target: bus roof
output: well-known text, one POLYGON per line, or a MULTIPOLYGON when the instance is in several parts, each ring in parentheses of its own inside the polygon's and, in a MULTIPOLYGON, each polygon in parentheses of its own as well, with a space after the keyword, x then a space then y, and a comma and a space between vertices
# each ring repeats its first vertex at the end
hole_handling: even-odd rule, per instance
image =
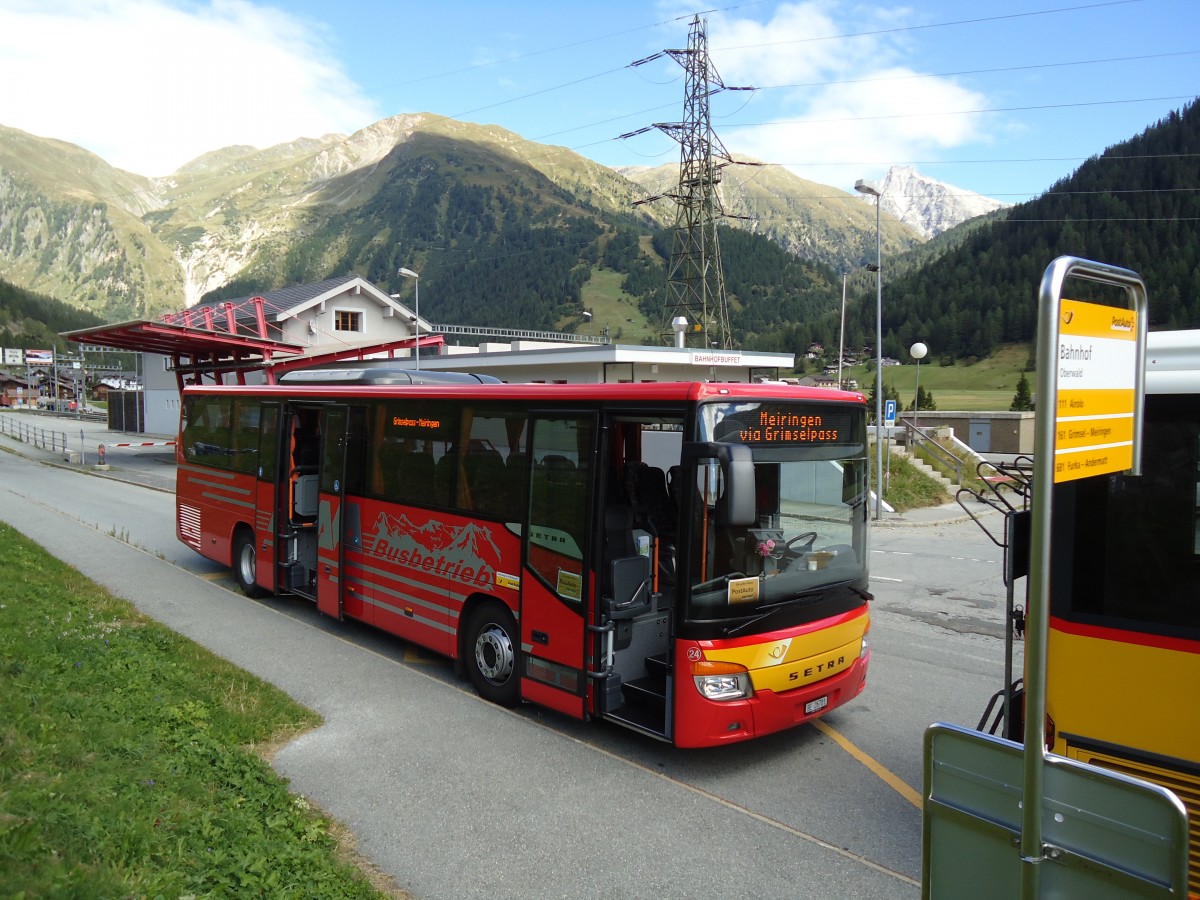
POLYGON ((1200 393, 1200 330, 1148 332, 1146 351, 1146 389, 1149 394, 1187 394, 1200 393))
POLYGON ((185 396, 216 394, 243 394, 296 399, 324 400, 397 397, 458 398, 467 393, 472 399, 519 400, 527 402, 642 401, 698 402, 725 399, 764 399, 866 404, 862 393, 782 384, 699 382, 647 382, 641 383, 560 384, 535 383, 345 384, 213 385, 189 386, 184 389, 185 396))

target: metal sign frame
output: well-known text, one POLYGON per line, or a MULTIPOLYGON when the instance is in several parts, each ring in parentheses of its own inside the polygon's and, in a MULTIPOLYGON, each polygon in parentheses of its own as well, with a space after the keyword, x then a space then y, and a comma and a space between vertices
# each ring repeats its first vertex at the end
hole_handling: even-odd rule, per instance
POLYGON ((1022 862, 1021 898, 1037 898, 1040 865, 1046 858, 1042 820, 1046 753, 1046 648, 1048 639, 1051 555, 1052 498, 1055 481, 1056 420, 1058 412, 1058 357, 1064 282, 1070 277, 1123 288, 1130 307, 1136 315, 1136 364, 1132 375, 1134 395, 1133 445, 1130 474, 1140 475, 1145 375, 1145 349, 1148 314, 1147 292, 1141 277, 1131 270, 1065 255, 1053 261, 1045 270, 1039 291, 1037 403, 1035 439, 1029 593, 1026 628, 1025 718, 1022 824, 1020 846, 1022 862))

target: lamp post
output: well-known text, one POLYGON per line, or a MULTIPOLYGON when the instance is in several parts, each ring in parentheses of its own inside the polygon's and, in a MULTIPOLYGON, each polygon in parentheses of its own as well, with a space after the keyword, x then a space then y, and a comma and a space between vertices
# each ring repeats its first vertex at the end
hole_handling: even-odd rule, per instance
POLYGON ((419 301, 419 274, 407 268, 401 268, 398 270, 398 274, 403 277, 415 280, 415 347, 414 351, 415 363, 415 369, 420 370, 420 324, 419 301))
POLYGON ((882 193, 875 185, 859 178, 855 184, 855 190, 865 195, 869 195, 875 197, 876 219, 877 254, 875 268, 877 276, 876 343, 876 455, 877 459, 875 519, 879 520, 881 516, 883 477, 882 421, 883 417, 882 352, 882 276, 881 253, 880 209, 882 193))
POLYGON ((839 347, 838 376, 838 387, 840 391, 845 389, 843 378, 844 340, 846 295, 847 273, 843 273, 843 282, 839 347))
POLYGON ((928 349, 927 345, 922 342, 915 342, 910 349, 910 354, 916 361, 916 379, 914 397, 914 416, 913 421, 914 427, 919 428, 919 371, 920 361, 927 355, 928 349))

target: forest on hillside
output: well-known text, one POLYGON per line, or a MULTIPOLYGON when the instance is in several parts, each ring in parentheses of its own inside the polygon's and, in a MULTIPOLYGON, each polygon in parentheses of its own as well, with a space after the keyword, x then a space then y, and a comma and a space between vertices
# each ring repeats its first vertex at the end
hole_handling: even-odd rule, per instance
POLYGON ((21 349, 67 349, 67 343, 58 333, 103 325, 103 320, 92 313, 69 306, 57 300, 22 289, 0 278, 0 348, 21 349))
MULTIPOLYGON (((1058 256, 1071 255, 1136 270, 1146 282, 1152 330, 1200 326, 1200 103, 1194 102, 1135 137, 1084 163, 1072 176, 1057 183, 1038 199, 1018 205, 924 266, 887 280, 888 261, 884 259, 883 354, 900 359, 913 341, 926 341, 935 357, 984 358, 1001 344, 1032 341, 1036 325, 1037 293, 1044 270, 1058 256)), ((866 333, 874 333, 875 297, 873 291, 857 294, 849 316, 866 333)))

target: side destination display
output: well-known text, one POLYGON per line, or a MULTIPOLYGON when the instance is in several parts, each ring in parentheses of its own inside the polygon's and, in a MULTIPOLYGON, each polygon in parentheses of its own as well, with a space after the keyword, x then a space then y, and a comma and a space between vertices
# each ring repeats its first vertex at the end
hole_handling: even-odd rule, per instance
POLYGON ((1055 427, 1054 483, 1082 478, 1124 471, 1132 467, 1137 365, 1137 314, 1135 310, 1062 299, 1060 309, 1060 330, 1056 364, 1057 404, 1055 427))

